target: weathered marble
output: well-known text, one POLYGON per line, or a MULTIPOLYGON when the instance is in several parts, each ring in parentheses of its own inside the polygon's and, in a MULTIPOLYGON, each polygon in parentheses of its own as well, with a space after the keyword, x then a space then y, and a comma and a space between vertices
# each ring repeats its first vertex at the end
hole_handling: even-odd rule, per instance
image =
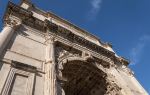
POLYGON ((128 66, 129 62, 125 59, 119 56, 113 51, 112 47, 109 43, 105 43, 101 41, 95 36, 65 20, 50 12, 45 12, 35 7, 32 3, 27 0, 22 0, 20 5, 17 5, 9 1, 4 18, 4 26, 2 31, 0 34, 0 95, 148 95, 148 94, 136 79, 133 73, 128 66))

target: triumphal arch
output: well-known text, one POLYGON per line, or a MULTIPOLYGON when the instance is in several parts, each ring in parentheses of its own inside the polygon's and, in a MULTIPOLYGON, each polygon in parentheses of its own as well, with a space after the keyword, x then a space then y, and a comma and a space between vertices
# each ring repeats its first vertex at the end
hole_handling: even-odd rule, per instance
POLYGON ((147 93, 139 83, 134 76, 133 72, 128 68, 129 62, 124 58, 117 55, 113 50, 111 44, 103 42, 95 36, 82 29, 67 21, 63 19, 51 12, 46 12, 37 8, 34 4, 26 0, 22 0, 20 4, 15 4, 9 1, 8 3, 3 20, 4 25, 2 30, 0 34, 0 95, 148 95, 147 93))

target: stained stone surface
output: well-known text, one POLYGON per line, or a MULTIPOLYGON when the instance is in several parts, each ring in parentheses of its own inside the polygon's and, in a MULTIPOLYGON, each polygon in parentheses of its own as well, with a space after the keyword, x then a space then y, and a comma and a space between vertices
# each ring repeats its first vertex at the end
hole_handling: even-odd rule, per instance
POLYGON ((26 0, 22 0, 20 5, 17 5, 11 2, 9 2, 5 12, 4 21, 4 27, 0 35, 0 95, 148 95, 148 94, 136 79, 132 70, 128 67, 129 63, 125 58, 118 56, 113 50, 111 45, 103 42, 93 35, 82 29, 65 20, 50 12, 45 12, 36 7, 30 2, 26 0))
POLYGON ((10 90, 9 95, 27 95, 26 90, 25 90, 27 87, 27 77, 26 76, 16 75, 15 75, 13 80, 12 85, 10 88, 10 90))

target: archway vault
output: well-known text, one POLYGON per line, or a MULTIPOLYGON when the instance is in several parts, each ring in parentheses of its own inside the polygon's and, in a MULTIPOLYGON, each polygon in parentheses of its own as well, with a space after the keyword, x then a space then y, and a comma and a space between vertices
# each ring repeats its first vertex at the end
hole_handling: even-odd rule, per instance
POLYGON ((101 95, 99 94, 104 95, 106 93, 107 89, 107 84, 106 80, 105 80, 107 76, 104 72, 100 71, 100 70, 90 63, 88 63, 84 61, 78 60, 73 60, 75 61, 70 61, 65 64, 64 64, 63 68, 64 67, 62 71, 62 75, 67 81, 64 83, 63 88, 65 92, 66 95, 101 95))
MULTIPOLYGON (((97 67, 96 63, 91 62, 84 58, 77 56, 69 56, 64 58, 59 62, 59 66, 61 63, 61 75, 64 80, 65 80, 62 85, 62 87, 65 93, 65 95, 121 95, 120 90, 121 90, 118 85, 112 82, 115 80, 109 80, 110 75, 106 72, 97 67)), ((111 78, 112 79, 112 75, 111 78)))

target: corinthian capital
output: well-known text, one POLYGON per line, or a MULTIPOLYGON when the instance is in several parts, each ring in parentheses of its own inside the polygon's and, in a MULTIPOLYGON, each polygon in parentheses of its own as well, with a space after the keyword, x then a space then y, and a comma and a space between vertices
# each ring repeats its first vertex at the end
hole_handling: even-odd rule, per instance
POLYGON ((46 36, 46 40, 45 43, 47 44, 51 44, 49 43, 54 44, 56 42, 56 38, 53 36, 46 36))
POLYGON ((4 25, 6 26, 9 26, 13 28, 16 28, 22 24, 22 23, 21 19, 20 19, 16 17, 8 17, 10 18, 6 18, 4 21, 4 25))

